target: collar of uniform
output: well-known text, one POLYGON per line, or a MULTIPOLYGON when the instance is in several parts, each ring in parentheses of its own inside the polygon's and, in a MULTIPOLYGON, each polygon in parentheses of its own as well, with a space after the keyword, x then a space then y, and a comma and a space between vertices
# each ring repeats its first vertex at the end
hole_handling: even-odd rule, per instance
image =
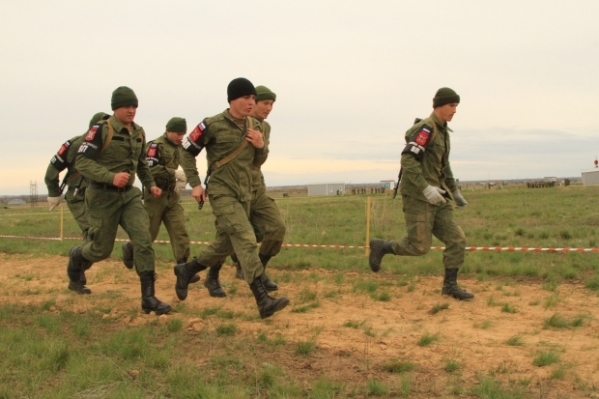
MULTIPOLYGON (((168 137, 166 132, 160 137, 164 140, 161 140, 161 143, 169 145, 173 147, 177 147, 178 146, 171 142, 171 141, 168 137)), ((156 141, 155 139, 154 141, 156 141)))
POLYGON ((231 114, 229 109, 226 109, 224 113, 224 116, 228 119, 235 124, 236 124, 236 121, 243 121, 248 118, 236 118, 231 114))
POLYGON ((442 129, 444 129, 450 132, 453 132, 453 130, 449 128, 448 124, 447 123, 443 124, 435 114, 433 111, 430 116, 431 119, 442 129))
MULTIPOLYGON (((116 132, 121 132, 123 128, 124 129, 127 130, 119 120, 113 115, 114 116, 111 116, 109 120, 116 132)), ((134 132, 140 129, 140 126, 138 125, 134 122, 132 122, 132 131, 134 132)))

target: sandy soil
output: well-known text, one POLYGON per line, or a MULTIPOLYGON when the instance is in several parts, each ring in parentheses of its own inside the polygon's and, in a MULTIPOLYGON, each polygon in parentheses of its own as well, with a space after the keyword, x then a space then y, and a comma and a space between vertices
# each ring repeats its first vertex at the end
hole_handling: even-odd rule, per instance
MULTIPOLYGON (((176 317, 183 319, 185 328, 198 331, 223 321, 210 318, 202 319, 196 315, 204 307, 219 307, 248 316, 234 319, 240 334, 266 333, 270 338, 282 333, 289 344, 314 340, 318 348, 313 356, 283 360, 297 377, 325 374, 330 378, 345 381, 364 381, 373 377, 382 380, 398 378, 397 374, 385 372, 382 367, 392 359, 414 363, 412 386, 414 392, 429 392, 430 397, 444 396, 448 384, 457 383, 468 386, 475 384, 477 373, 493 375, 507 383, 529 380, 528 390, 537 397, 597 397, 599 386, 599 296, 575 281, 560 285, 555 292, 544 290, 541 281, 491 281, 461 280, 462 285, 477 295, 473 301, 461 302, 440 295, 441 277, 415 279, 407 285, 398 284, 399 278, 383 271, 376 275, 346 272, 341 283, 334 282, 336 274, 325 270, 294 272, 271 269, 268 274, 282 286, 277 295, 286 295, 291 301, 291 306, 266 321, 260 320, 253 298, 245 283, 234 279, 234 267, 223 267, 221 278, 225 290, 236 292, 223 299, 210 297, 201 283, 194 285, 181 311, 161 318, 176 317), (583 326, 558 329, 545 327, 546 320, 556 313, 570 321, 583 316, 583 326), (361 281, 374 281, 379 285, 376 293, 389 292, 390 301, 378 301, 354 287, 361 281), (561 359, 559 363, 543 367, 534 366, 533 361, 538 351, 556 351, 561 359), (316 293, 318 305, 303 313, 292 311, 313 302, 300 303, 311 293, 316 293), (418 341, 426 334, 439 338, 429 346, 419 346, 418 341), (459 372, 451 374, 445 370, 447 362, 459 363, 459 372), (516 335, 520 335, 522 346, 509 346, 505 341, 516 335), (448 303, 448 308, 432 314, 433 306, 448 303), (550 378, 560 367, 564 372, 560 378, 550 378), (501 311, 506 303, 515 313, 501 311)), ((111 317, 128 324, 155 322, 156 316, 142 314, 139 305, 139 283, 136 275, 117 261, 103 261, 88 271, 88 285, 94 293, 89 296, 77 296, 66 289, 66 257, 52 257, 32 259, 0 254, 0 303, 41 304, 49 300, 56 301, 52 311, 66 309, 81 313, 94 309, 111 309, 102 317, 111 317)), ((174 306, 178 301, 173 290, 174 278, 170 265, 158 265, 157 297, 174 306)))

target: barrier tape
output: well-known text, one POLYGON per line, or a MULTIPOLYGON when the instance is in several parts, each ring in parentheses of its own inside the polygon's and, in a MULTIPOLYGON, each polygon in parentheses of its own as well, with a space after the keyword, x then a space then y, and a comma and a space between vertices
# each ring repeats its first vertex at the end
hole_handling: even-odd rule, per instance
MULTIPOLYGON (((584 248, 530 247, 516 247, 510 246, 506 247, 492 246, 469 246, 464 248, 466 251, 509 252, 538 252, 561 253, 577 252, 580 253, 599 253, 599 248, 584 248)), ((368 246, 360 245, 317 244, 285 244, 284 242, 283 247, 302 248, 316 248, 339 249, 362 249, 369 248, 368 246)), ((0 235, 1 238, 36 239, 38 240, 61 241, 60 237, 42 237, 26 236, 0 235)), ((199 245, 208 245, 212 242, 206 241, 190 241, 190 244, 199 245)), ((170 240, 155 240, 154 243, 165 244, 170 244, 170 240)), ((63 240, 71 240, 80 241, 81 237, 64 237, 63 240)), ((446 247, 438 246, 433 246, 430 250, 444 250, 446 247)), ((114 241, 123 242, 129 241, 127 239, 122 239, 118 238, 114 241)))

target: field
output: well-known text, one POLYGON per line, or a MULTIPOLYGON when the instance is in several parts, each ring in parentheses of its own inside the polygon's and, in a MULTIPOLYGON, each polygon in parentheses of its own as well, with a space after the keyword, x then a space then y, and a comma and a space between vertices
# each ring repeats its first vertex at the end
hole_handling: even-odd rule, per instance
MULTIPOLYGON (((268 275, 282 287, 277 294, 289 297, 291 306, 267 320, 260 320, 252 295, 244 282, 234 279, 234 267, 224 267, 221 279, 228 298, 210 298, 201 282, 193 287, 185 303, 174 296, 170 246, 156 243, 158 281, 156 295, 176 308, 171 315, 157 317, 140 312, 138 278, 120 263, 120 245, 116 246, 111 259, 97 264, 87 273, 92 296, 78 297, 66 289, 66 252, 76 241, 64 241, 0 238, 0 398, 359 398, 374 397, 449 398, 599 398, 599 253, 468 252, 460 278, 461 285, 476 295, 473 301, 461 302, 439 295, 442 281, 441 250, 416 258, 385 257, 381 273, 371 274, 363 248, 286 248, 273 260, 268 275)), ((455 213, 468 238, 468 246, 597 248, 599 229, 598 188, 572 186, 541 189, 509 188, 488 190, 468 188, 463 192, 470 205, 455 213)), ((307 198, 276 198, 287 226, 287 244, 364 245, 366 238, 366 196, 307 198)), ((60 213, 40 208, 3 209, 0 235, 59 237, 60 213)), ((404 234, 401 202, 384 195, 372 195, 370 237, 398 238, 404 234)), ((207 241, 213 239, 213 219, 209 206, 199 212, 192 202, 185 203, 192 240, 207 241)), ((78 237, 77 227, 65 211, 64 237, 78 237)), ((198 253, 203 246, 194 244, 191 253, 198 253)), ((159 239, 169 239, 163 231, 159 239)))

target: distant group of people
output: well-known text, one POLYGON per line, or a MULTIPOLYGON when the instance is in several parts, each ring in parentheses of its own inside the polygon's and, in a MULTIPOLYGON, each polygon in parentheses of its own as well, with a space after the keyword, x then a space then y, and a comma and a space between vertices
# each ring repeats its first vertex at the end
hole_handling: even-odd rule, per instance
MULTIPOLYGON (((112 116, 101 112, 93 115, 86 133, 66 141, 52 159, 46 173, 50 211, 60 204, 63 189, 68 188, 64 199, 82 231, 83 244, 70 248, 67 268, 68 288, 79 294, 90 294, 85 273, 93 264, 109 257, 114 247, 118 226, 122 227, 131 239, 122 245, 123 263, 139 275, 141 290, 141 308, 145 313, 168 314, 172 307, 155 296, 155 258, 152 246, 162 223, 168 232, 174 257, 175 291, 180 301, 187 298, 189 284, 200 281, 199 272, 208 270, 204 283, 210 295, 216 297, 227 296, 219 281, 219 272, 227 257, 231 256, 236 266, 236 277, 246 281, 254 296, 261 317, 266 319, 290 304, 286 297, 273 298, 269 293, 279 288, 265 273, 268 263, 281 249, 286 230, 279 209, 267 193, 261 167, 268 158, 271 127, 266 121, 276 100, 276 94, 264 86, 255 86, 244 77, 231 80, 227 88, 228 109, 216 115, 204 119, 185 137, 187 126, 185 118, 173 117, 167 122, 164 134, 148 142, 143 128, 134 122, 139 100, 132 89, 122 86, 113 91, 111 100, 112 116), (201 206, 208 199, 215 217, 215 240, 190 261, 190 242, 179 194, 188 184, 192 187, 191 194, 201 206), (206 148, 207 170, 203 183, 197 168, 196 157, 206 148), (134 186, 135 174, 141 180, 143 191, 134 186), (60 184, 59 173, 66 169, 66 174, 60 184)), ((369 261, 372 271, 378 272, 384 254, 412 256, 423 255, 429 251, 433 234, 445 243, 444 262, 446 270, 442 293, 458 299, 471 299, 473 295, 461 289, 456 282, 458 269, 464 263, 465 235, 454 220, 452 201, 459 207, 468 204, 456 186, 449 164, 449 129, 446 123, 452 120, 460 99, 452 89, 442 88, 434 96, 432 114, 409 129, 401 159, 403 173, 400 188, 409 236, 400 241, 371 240, 369 261)))

